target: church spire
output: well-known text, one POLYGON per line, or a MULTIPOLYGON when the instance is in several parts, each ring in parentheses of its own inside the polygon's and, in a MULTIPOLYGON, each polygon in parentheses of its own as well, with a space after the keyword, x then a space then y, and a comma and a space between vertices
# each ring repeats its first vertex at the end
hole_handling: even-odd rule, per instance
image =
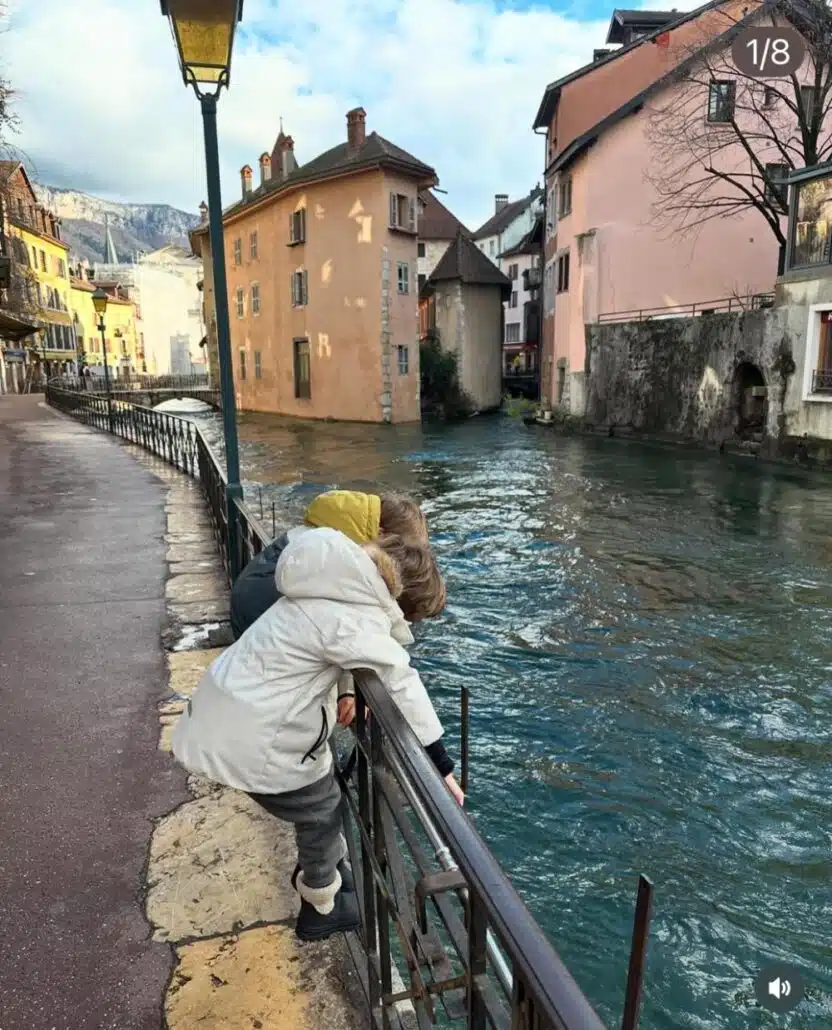
POLYGON ((119 264, 118 257, 114 244, 111 232, 109 226, 109 218, 107 213, 105 213, 105 264, 119 264))

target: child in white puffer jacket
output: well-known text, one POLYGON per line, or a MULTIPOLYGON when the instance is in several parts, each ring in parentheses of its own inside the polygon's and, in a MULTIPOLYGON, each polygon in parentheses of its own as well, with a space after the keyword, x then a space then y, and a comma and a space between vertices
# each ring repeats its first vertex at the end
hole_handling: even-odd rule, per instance
POLYGON ((414 640, 396 599, 405 593, 412 619, 430 617, 445 607, 445 587, 430 549, 389 536, 361 546, 336 530, 321 528, 307 531, 288 543, 277 564, 276 578, 281 597, 206 672, 174 731, 173 754, 188 771, 249 793, 271 813, 295 825, 299 866, 293 878, 302 902, 295 932, 307 941, 358 928, 358 911, 342 833, 341 793, 334 776, 329 740, 337 720, 337 681, 343 672, 361 667, 376 671, 460 804, 464 800, 442 741, 442 728, 418 673, 411 666, 405 646, 414 640))

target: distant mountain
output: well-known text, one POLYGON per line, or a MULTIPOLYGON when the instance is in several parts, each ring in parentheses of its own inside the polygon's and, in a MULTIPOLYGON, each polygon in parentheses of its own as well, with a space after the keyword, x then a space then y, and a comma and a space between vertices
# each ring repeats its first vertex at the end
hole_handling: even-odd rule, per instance
POLYGON ((199 217, 165 204, 138 204, 111 202, 77 191, 46 186, 34 186, 40 201, 61 219, 62 238, 70 245, 73 256, 99 262, 105 261, 105 213, 108 218, 112 238, 120 261, 130 262, 137 253, 146 253, 169 243, 176 243, 189 249, 187 233, 199 223, 199 217))

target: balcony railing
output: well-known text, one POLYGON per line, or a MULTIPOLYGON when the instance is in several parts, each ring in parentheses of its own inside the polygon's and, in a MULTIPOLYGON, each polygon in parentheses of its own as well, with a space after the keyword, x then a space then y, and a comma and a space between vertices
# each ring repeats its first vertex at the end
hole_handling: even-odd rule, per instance
POLYGON ((539 288, 541 284, 541 269, 537 267, 527 269, 522 272, 524 287, 527 291, 539 288))
POLYGON ((828 393, 832 394, 832 369, 815 370, 812 375, 812 393, 828 393))
POLYGON ((691 317, 720 313, 737 313, 759 310, 772 307, 774 303, 774 293, 749 295, 745 297, 732 297, 681 305, 674 305, 600 313, 597 323, 609 323, 643 321, 651 319, 659 319, 691 317))

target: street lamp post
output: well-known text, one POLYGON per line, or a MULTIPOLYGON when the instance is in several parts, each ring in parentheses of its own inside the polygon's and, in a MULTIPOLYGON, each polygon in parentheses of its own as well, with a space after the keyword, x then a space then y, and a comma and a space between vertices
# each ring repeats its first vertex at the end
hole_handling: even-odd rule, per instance
POLYGON ((162 13, 169 18, 178 52, 184 83, 193 87, 202 107, 209 215, 209 235, 211 248, 221 394, 227 477, 226 492, 228 561, 232 579, 239 573, 241 562, 238 547, 236 501, 242 497, 230 337, 227 285, 224 246, 216 116, 218 95, 223 86, 228 87, 231 56, 236 25, 241 20, 243 0, 161 0, 162 13))
POLYGON ((106 399, 107 408, 108 426, 110 433, 114 431, 113 417, 106 344, 104 316, 106 312, 108 297, 106 291, 99 285, 92 294, 92 301, 95 311, 98 316, 98 323, 97 327, 100 332, 104 367, 106 399))

